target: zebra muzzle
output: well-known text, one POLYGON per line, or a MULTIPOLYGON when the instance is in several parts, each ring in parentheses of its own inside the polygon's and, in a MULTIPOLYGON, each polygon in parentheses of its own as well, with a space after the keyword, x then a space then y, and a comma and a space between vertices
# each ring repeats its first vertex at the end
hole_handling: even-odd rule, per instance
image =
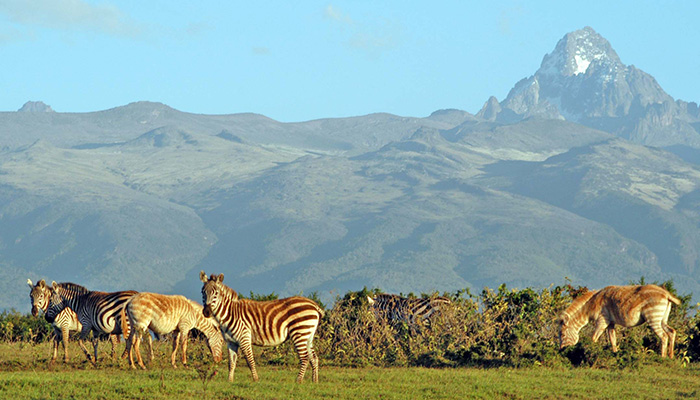
POLYGON ((203 316, 206 318, 210 318, 212 314, 211 309, 209 305, 205 305, 203 308, 203 316))
POLYGON ((34 306, 32 306, 31 312, 34 317, 38 316, 38 307, 34 306))

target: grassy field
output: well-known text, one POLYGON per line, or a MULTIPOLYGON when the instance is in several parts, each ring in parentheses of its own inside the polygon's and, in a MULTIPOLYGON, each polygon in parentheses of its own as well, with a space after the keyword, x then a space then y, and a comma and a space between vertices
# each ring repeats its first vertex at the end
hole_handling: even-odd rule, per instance
POLYGON ((156 344, 156 359, 147 371, 129 369, 126 361, 113 362, 108 356, 108 344, 100 344, 102 359, 96 368, 86 362, 75 343, 70 343, 71 360, 65 365, 61 358, 53 365, 49 365, 49 344, 0 343, 0 398, 5 399, 173 399, 418 399, 507 398, 511 399, 550 398, 700 398, 700 366, 694 363, 683 369, 679 360, 660 360, 627 369, 553 368, 536 367, 524 368, 471 368, 437 369, 411 368, 349 368, 321 365, 320 384, 311 384, 309 372, 303 384, 295 384, 297 366, 259 365, 260 382, 253 383, 245 361, 238 364, 234 383, 227 382, 227 361, 214 365, 211 358, 198 343, 192 343, 189 353, 190 367, 174 369, 168 363, 169 342, 156 344))

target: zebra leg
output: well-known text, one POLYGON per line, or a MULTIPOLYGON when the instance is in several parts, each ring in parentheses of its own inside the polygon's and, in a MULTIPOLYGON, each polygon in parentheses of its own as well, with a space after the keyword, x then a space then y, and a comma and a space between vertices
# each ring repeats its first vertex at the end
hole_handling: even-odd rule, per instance
MULTIPOLYGON (((61 330, 61 341, 63 345, 64 351, 64 363, 67 363, 69 359, 68 350, 68 344, 70 331, 69 331, 68 327, 62 327, 61 330)), ((56 342, 56 349, 57 351, 58 346, 58 342, 56 342)), ((54 353, 54 360, 56 357, 56 352, 55 350, 54 353)))
POLYGON ((173 342, 172 347, 173 349, 171 355, 171 363, 173 367, 173 368, 177 368, 175 360, 176 360, 176 354, 181 340, 182 334, 179 330, 177 330, 173 337, 173 342))
POLYGON ((613 352, 617 352, 618 351, 616 339, 616 332, 614 326, 615 325, 610 325, 606 330, 608 338, 612 347, 613 352))
POLYGON ((50 363, 54 363, 56 358, 57 358, 57 353, 59 342, 61 339, 60 335, 61 335, 60 331, 58 328, 54 327, 54 335, 52 339, 52 350, 53 354, 50 363))
POLYGON ((119 337, 118 335, 110 334, 109 339, 111 343, 111 357, 113 362, 116 361, 116 348, 117 344, 119 341, 119 337))
POLYGON ((306 338, 297 336, 292 338, 296 350, 300 361, 300 370, 296 382, 301 383, 304 377, 307 368, 309 363, 309 348, 308 339, 304 340, 306 338))
POLYGON ((252 346, 251 339, 250 337, 244 337, 239 344, 243 351, 244 356, 247 362, 252 374, 253 381, 257 382, 259 379, 256 368, 252 346))
POLYGON ((145 365, 144 365, 140 351, 140 348, 141 336, 144 333, 136 329, 132 329, 132 334, 134 337, 134 345, 133 350, 136 354, 140 368, 144 370, 146 369, 145 365))
POLYGON ((312 381, 313 383, 317 383, 318 381, 319 367, 319 362, 318 357, 314 349, 312 347, 310 350, 310 360, 312 368, 312 381))
POLYGON ((149 332, 145 332, 147 333, 149 348, 149 363, 152 364, 154 360, 153 344, 151 335, 149 332))
POLYGON ((596 326, 592 337, 592 340, 595 344, 608 326, 608 323, 602 316, 598 318, 596 322, 596 326))
POLYGON ((129 366, 133 369, 135 369, 135 366, 133 358, 133 343, 135 339, 135 332, 132 331, 125 341, 126 345, 124 353, 122 356, 122 358, 126 355, 128 356, 129 366))
POLYGON ((93 333, 93 339, 92 339, 94 350, 94 364, 96 364, 98 360, 98 349, 99 339, 98 335, 94 332, 93 333))
POLYGON ((184 331, 183 333, 182 331, 182 341, 181 345, 182 361, 184 367, 187 367, 187 356, 188 336, 189 332, 188 331, 184 331))
POLYGON ((661 356, 662 358, 667 356, 667 349, 669 336, 666 332, 662 327, 662 325, 659 321, 655 323, 650 325, 652 329, 657 335, 661 340, 661 356))
POLYGON ((662 323, 662 327, 667 334, 669 339, 669 344, 668 353, 670 358, 674 358, 674 350, 676 334, 676 330, 668 325, 667 323, 662 323))
POLYGON ((83 324, 83 328, 79 337, 78 342, 78 343, 80 347, 83 351, 89 361, 94 365, 95 365, 95 361, 92 360, 90 354, 88 350, 83 342, 87 337, 87 336, 91 330, 91 329, 87 324, 83 324))
POLYGON ((234 372, 236 367, 237 359, 237 354, 239 347, 238 343, 227 342, 227 346, 229 351, 229 373, 228 378, 229 382, 233 382, 234 372))

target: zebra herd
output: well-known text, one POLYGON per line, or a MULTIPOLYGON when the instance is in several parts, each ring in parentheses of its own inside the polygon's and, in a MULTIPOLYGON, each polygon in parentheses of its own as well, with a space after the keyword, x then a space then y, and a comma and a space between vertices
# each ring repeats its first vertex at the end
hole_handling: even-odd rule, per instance
MULTIPOLYGON (((243 351, 254 381, 258 380, 252 346, 276 346, 288 340, 292 341, 300 362, 297 382, 301 382, 309 365, 312 370, 312 382, 318 382, 319 359, 313 347, 313 339, 324 312, 319 305, 310 299, 298 296, 268 301, 257 301, 239 298, 238 293, 223 283, 224 274, 206 276, 201 270, 203 306, 180 295, 167 295, 129 290, 109 293, 89 290, 77 284, 52 282, 49 286, 43 279, 35 284, 28 280, 33 317, 41 310, 54 329, 53 354, 51 362, 56 360, 59 341, 64 345, 64 361, 68 361, 67 343, 69 331, 80 331, 78 343, 89 361, 94 365, 97 361, 98 336, 109 335, 112 346, 112 360, 116 357, 115 350, 120 334, 124 336, 127 345, 121 358, 128 357, 131 368, 136 368, 133 356, 135 351, 138 365, 145 370, 139 347, 142 335, 149 330, 157 336, 173 334, 171 365, 176 368, 176 352, 181 348, 183 365, 187 365, 187 339, 191 329, 196 329, 203 333, 215 363, 222 359, 222 349, 225 342, 229 352, 229 381, 233 381, 239 348, 243 351), (94 358, 82 342, 93 331, 94 358)), ((629 327, 647 322, 662 341, 661 355, 672 357, 676 331, 667 324, 672 304, 681 304, 679 300, 657 285, 632 286, 611 286, 584 294, 575 300, 558 318, 560 348, 577 344, 579 331, 589 322, 595 322, 594 343, 606 331, 614 352, 617 351, 614 325, 629 327)), ((387 294, 379 294, 366 299, 374 313, 391 321, 403 321, 412 324, 428 321, 435 312, 451 303, 449 298, 413 299, 387 294)), ((150 359, 153 360, 152 338, 148 334, 150 359)))

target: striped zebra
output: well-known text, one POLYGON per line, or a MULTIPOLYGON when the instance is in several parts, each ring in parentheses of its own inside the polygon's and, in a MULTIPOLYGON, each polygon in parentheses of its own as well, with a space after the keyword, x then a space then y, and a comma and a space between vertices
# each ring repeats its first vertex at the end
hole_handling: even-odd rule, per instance
POLYGON ((392 322, 405 322, 414 325, 421 321, 428 321, 432 315, 442 307, 451 303, 450 299, 441 296, 430 298, 407 298, 391 294, 378 294, 372 297, 366 296, 370 307, 378 317, 385 318, 392 322))
MULTIPOLYGON (((52 343, 53 354, 50 363, 55 362, 60 341, 62 342, 64 350, 64 362, 68 362, 68 344, 70 331, 80 331, 82 327, 74 311, 69 308, 65 308, 62 312, 58 314, 52 324, 54 331, 54 335, 52 343)), ((34 317, 38 316, 40 309, 45 313, 49 305, 50 293, 49 287, 46 284, 45 280, 41 280, 34 285, 29 278, 26 282, 30 288, 30 298, 32 305, 31 313, 34 317)))
POLYGON ((597 291, 589 292, 574 300, 568 308, 560 314, 559 320, 560 328, 560 348, 576 344, 579 339, 579 330, 592 321, 595 325, 592 341, 596 342, 605 330, 615 353, 617 349, 615 326, 634 327, 646 322, 661 340, 661 356, 666 358, 667 348, 669 357, 673 358, 676 331, 667 324, 672 304, 680 305, 680 301, 666 290, 656 285, 609 286, 597 291))
MULTIPOLYGON (((82 327, 78 341, 88 360, 95 366, 98 358, 97 350, 98 346, 98 335, 103 334, 118 335, 122 333, 121 316, 121 310, 128 299, 138 292, 134 291, 124 291, 109 293, 88 290, 82 286, 72 283, 65 283, 59 284, 52 282, 50 302, 45 315, 48 322, 52 323, 62 311, 68 308, 74 310, 82 327), (94 358, 93 360, 83 342, 92 330, 93 334, 94 358)), ((111 359, 115 359, 114 346, 111 359)))
POLYGON ((204 306, 203 313, 205 317, 213 316, 218 322, 229 350, 229 381, 233 381, 238 349, 241 348, 252 374, 253 380, 258 381, 252 346, 276 346, 291 338, 300 360, 300 369, 296 382, 301 383, 310 361, 312 369, 312 382, 318 382, 318 358, 313 348, 313 338, 323 313, 322 309, 312 300, 302 297, 293 297, 269 301, 256 301, 239 298, 236 292, 222 283, 224 278, 223 274, 216 276, 212 274, 209 278, 202 270, 199 279, 204 283, 202 293, 204 306))
MULTIPOLYGON (((207 338, 207 342, 215 362, 221 361, 222 355, 223 338, 220 332, 218 323, 212 318, 204 318, 203 313, 203 307, 199 304, 180 295, 165 295, 153 293, 141 292, 130 298, 123 308, 122 323, 128 323, 131 327, 131 332, 128 336, 124 357, 128 352, 130 367, 135 368, 132 353, 136 352, 139 365, 143 370, 145 367, 139 349, 142 334, 149 329, 159 336, 174 333, 171 360, 172 366, 176 368, 176 355, 178 347, 182 348, 182 364, 187 365, 187 341, 190 330, 194 328, 203 333, 207 338)), ((151 335, 149 335, 150 362, 154 359, 151 335)), ((123 331, 129 330, 125 325, 123 331)))

